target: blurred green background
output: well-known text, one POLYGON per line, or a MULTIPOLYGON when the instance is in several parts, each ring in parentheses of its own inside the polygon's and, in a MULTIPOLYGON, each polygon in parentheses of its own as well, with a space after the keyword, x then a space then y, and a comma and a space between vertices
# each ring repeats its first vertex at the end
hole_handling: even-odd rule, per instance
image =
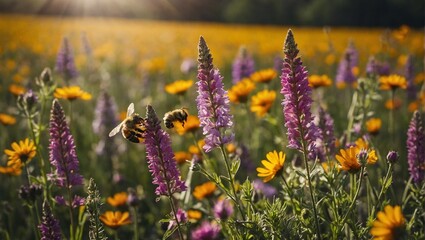
POLYGON ((208 21, 217 22, 271 24, 281 25, 338 26, 396 27, 404 24, 414 27, 424 27, 424 0, 358 0, 354 1, 346 0, 0 0, 0 13, 23 13, 49 15, 76 16, 101 16, 154 19, 190 21, 208 21))

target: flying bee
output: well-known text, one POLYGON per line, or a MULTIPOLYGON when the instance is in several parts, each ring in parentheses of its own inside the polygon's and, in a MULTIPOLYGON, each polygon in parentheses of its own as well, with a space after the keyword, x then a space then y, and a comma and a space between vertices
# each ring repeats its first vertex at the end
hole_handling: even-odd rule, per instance
POLYGON ((132 102, 128 107, 127 112, 126 119, 125 119, 109 133, 109 137, 111 137, 115 135, 121 130, 123 137, 128 140, 132 142, 137 143, 144 142, 144 138, 143 134, 144 134, 146 130, 145 123, 145 119, 140 116, 136 113, 134 113, 134 105, 132 102))
POLYGON ((179 108, 181 109, 176 109, 165 113, 164 118, 163 118, 165 126, 170 129, 174 127, 174 121, 179 121, 182 125, 184 128, 184 125, 187 120, 187 118, 189 114, 186 108, 179 108))

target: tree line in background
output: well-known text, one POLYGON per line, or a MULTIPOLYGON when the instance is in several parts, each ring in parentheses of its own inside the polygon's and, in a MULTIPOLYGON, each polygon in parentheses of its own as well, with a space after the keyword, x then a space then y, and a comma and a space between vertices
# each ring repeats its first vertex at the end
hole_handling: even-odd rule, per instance
POLYGON ((207 21, 252 24, 302 25, 319 26, 327 25, 340 26, 397 27, 404 24, 414 27, 423 27, 425 20, 424 0, 358 0, 354 1, 346 0, 163 0, 159 1, 147 0, 127 0, 123 1, 111 0, 23 0, 19 1, 11 0, 0 0, 0 12, 7 13, 11 12, 44 14, 51 15, 104 16, 188 21, 207 21))

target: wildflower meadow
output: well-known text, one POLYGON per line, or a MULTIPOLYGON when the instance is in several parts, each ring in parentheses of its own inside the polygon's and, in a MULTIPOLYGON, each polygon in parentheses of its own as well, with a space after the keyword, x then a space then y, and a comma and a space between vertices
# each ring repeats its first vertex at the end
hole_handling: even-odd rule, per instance
POLYGON ((397 28, 314 28, 304 27, 191 23, 89 17, 85 18, 0 15, 0 239, 71 239, 181 239, 203 240, 237 239, 425 239, 425 108, 424 35, 422 30, 403 25, 397 28))

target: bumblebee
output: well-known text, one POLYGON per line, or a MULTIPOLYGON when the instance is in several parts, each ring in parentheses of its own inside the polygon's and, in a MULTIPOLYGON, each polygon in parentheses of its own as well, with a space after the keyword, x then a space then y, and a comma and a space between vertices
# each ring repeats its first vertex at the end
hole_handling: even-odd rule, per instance
POLYGON ((176 109, 165 113, 164 118, 163 118, 165 126, 170 129, 174 127, 174 123, 172 122, 178 121, 182 124, 183 128, 189 114, 186 108, 179 108, 181 109, 176 109))
POLYGON ((123 137, 128 140, 135 143, 139 143, 144 142, 144 134, 146 130, 145 123, 145 119, 140 116, 136 113, 134 113, 134 105, 132 102, 128 107, 127 112, 126 119, 125 119, 109 133, 109 137, 111 137, 115 135, 121 130, 123 137))

